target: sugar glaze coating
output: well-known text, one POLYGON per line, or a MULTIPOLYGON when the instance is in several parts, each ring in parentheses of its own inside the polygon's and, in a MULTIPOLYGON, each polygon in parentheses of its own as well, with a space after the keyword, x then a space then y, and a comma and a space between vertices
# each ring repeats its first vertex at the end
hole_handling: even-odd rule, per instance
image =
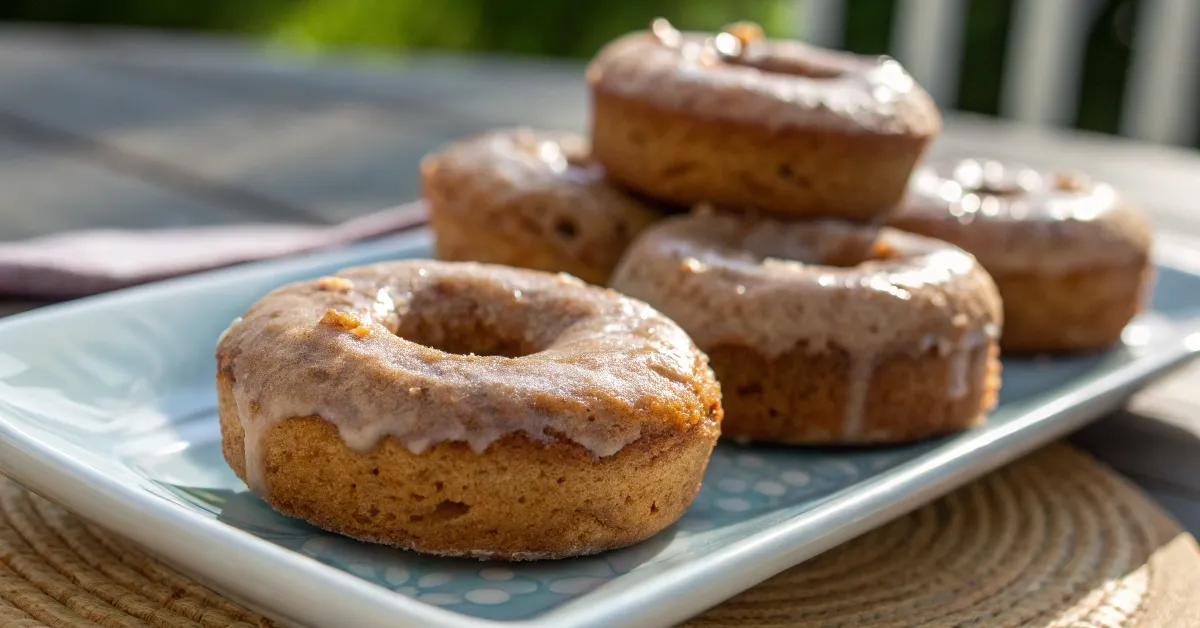
POLYGON ((687 430, 718 431, 720 415, 717 390, 706 360, 679 327, 647 305, 570 277, 490 265, 413 260, 347 269, 332 277, 288 285, 267 295, 230 326, 217 345, 218 368, 232 377, 239 418, 245 431, 247 477, 252 489, 263 490, 259 440, 276 422, 292 417, 319 416, 336 427, 345 443, 358 453, 370 451, 386 436, 394 437, 415 454, 437 443, 460 440, 479 453, 505 434, 522 433, 535 440, 565 440, 583 446, 597 457, 609 456, 643 436, 687 430))
POLYGON ((678 322, 706 352, 720 346, 746 346, 770 360, 801 346, 814 355, 836 346, 852 359, 845 420, 846 437, 856 437, 873 372, 880 360, 897 355, 918 356, 933 351, 950 361, 945 394, 956 399, 966 393, 968 377, 986 371, 985 355, 975 349, 998 338, 1002 323, 1001 303, 993 281, 971 255, 952 245, 899 231, 834 221, 794 223, 719 215, 694 215, 665 220, 646 231, 618 265, 611 285, 625 293, 648 302, 678 322))
POLYGON ((483 220, 488 226, 487 232, 475 234, 476 245, 455 251, 450 259, 503 263, 524 267, 520 260, 491 258, 487 253, 488 238, 548 245, 555 251, 555 262, 532 266, 540 270, 572 272, 589 281, 603 283, 628 242, 659 215, 650 206, 607 183, 603 167, 591 159, 587 139, 568 133, 536 130, 525 127, 495 130, 458 141, 424 157, 421 167, 423 193, 432 204, 431 224, 441 240, 443 223, 452 217, 459 229, 470 231, 483 220), (590 273, 576 269, 579 264, 590 273))
POLYGON ((755 28, 739 24, 714 35, 679 32, 660 18, 648 30, 628 34, 607 45, 589 65, 588 80, 594 89, 655 104, 663 108, 709 119, 761 125, 774 129, 816 128, 853 133, 934 134, 941 126, 940 116, 930 97, 895 60, 857 55, 818 48, 794 41, 765 39, 755 28))
POLYGON ((951 242, 973 253, 991 273, 1061 273, 1098 268, 1108 268, 1144 262, 1151 246, 1152 230, 1148 221, 1109 184, 1093 181, 1083 174, 1045 171, 986 159, 966 159, 959 161, 923 165, 913 175, 906 200, 888 221, 894 226, 951 242))

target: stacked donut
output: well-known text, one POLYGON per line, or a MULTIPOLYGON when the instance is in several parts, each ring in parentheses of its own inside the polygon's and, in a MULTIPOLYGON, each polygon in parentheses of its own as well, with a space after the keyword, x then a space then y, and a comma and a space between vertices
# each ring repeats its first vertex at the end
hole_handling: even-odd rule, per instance
POLYGON ((952 168, 917 164, 942 125, 936 105, 899 63, 767 38, 755 24, 737 23, 717 33, 682 33, 660 18, 649 29, 620 37, 599 51, 586 72, 592 100, 590 151, 578 137, 569 140, 525 130, 493 134, 455 145, 426 159, 422 172, 442 258, 475 259, 571 272, 647 302, 680 324, 708 356, 722 387, 725 436, 736 440, 799 444, 898 443, 953 432, 977 423, 995 403, 999 382, 998 351, 1088 350, 1111 345, 1142 305, 1150 271, 1148 224, 1109 187, 1076 175, 1039 172, 984 160, 966 160, 952 168), (462 235, 486 213, 489 231, 462 235), (663 207, 692 209, 690 213, 661 218, 663 207))
POLYGON ((901 443, 953 432, 977 423, 994 404, 999 386, 999 349, 1033 351, 1099 348, 1113 343, 1142 303, 1150 272, 1148 225, 1111 188, 1084 178, 967 159, 951 169, 917 164, 942 123, 935 104, 898 63, 766 39, 755 25, 741 23, 714 34, 684 33, 657 19, 650 29, 620 37, 601 50, 586 72, 593 105, 590 141, 567 134, 508 128, 461 141, 428 156, 420 168, 439 260, 410 260, 356 268, 277 289, 232 323, 217 345, 219 409, 225 459, 250 488, 277 510, 342 534, 430 553, 516 560, 575 556, 628 545, 653 535, 682 516, 696 492, 718 434, 744 442, 837 445, 901 443))
POLYGON ((767 40, 754 25, 738 24, 714 35, 682 33, 658 21, 648 32, 621 37, 601 52, 588 71, 595 110, 593 137, 595 155, 617 181, 649 196, 717 208, 658 224, 630 247, 611 280, 612 287, 650 303, 681 324, 708 355, 722 387, 726 436, 737 440, 801 444, 897 443, 957 430, 977 421, 994 400, 1000 378, 995 343, 1002 319, 994 283, 970 255, 946 243, 876 226, 876 222, 900 200, 912 169, 942 123, 935 104, 896 61, 820 50, 794 42, 767 40))

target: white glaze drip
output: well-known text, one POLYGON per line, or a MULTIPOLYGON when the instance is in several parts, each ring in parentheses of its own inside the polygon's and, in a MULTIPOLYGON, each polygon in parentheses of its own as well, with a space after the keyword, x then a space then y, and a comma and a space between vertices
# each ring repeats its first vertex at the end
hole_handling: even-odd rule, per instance
MULTIPOLYGON (((977 359, 972 364, 971 369, 970 380, 974 382, 984 382, 988 380, 989 376, 989 370, 991 365, 989 352, 985 350, 978 351, 977 359)), ((988 403, 981 407, 981 415, 991 411, 995 406, 998 401, 998 395, 992 394, 988 403)))
POLYGON ((966 333, 956 342, 948 343, 948 350, 941 354, 947 358, 947 399, 960 400, 969 393, 971 384, 979 381, 984 376, 980 369, 986 369, 988 358, 987 351, 979 351, 989 343, 998 340, 999 330, 993 323, 977 330, 971 330, 966 333))
POLYGON ((968 378, 973 350, 965 347, 951 353, 947 360, 947 377, 946 394, 948 399, 955 400, 963 398, 969 391, 969 382, 968 378))
POLYGON ((856 356, 851 359, 847 388, 846 404, 844 411, 842 440, 853 443, 861 437, 869 393, 876 366, 876 358, 872 356, 856 356))
POLYGON ((251 409, 255 402, 250 399, 240 387, 234 386, 233 391, 239 422, 243 431, 243 445, 244 465, 247 486, 256 494, 263 495, 268 489, 265 480, 265 456, 266 452, 262 450, 261 444, 266 432, 273 423, 260 420, 251 409))
POLYGON ((294 417, 318 416, 335 426, 344 442, 356 452, 370 452, 384 437, 393 437, 415 454, 441 442, 465 442, 478 453, 505 435, 519 433, 540 441, 565 440, 581 445, 598 457, 611 456, 650 430, 717 429, 713 413, 694 385, 712 376, 694 346, 678 326, 645 305, 570 278, 497 266, 410 261, 344 270, 337 281, 297 283, 277 290, 251 308, 220 342, 217 353, 222 370, 232 378, 233 395, 245 435, 247 482, 256 493, 264 489, 262 439, 278 422, 294 417), (434 345, 465 334, 493 333, 532 351, 521 357, 481 356, 444 352, 397 336, 407 334, 425 334, 434 345), (327 318, 329 309, 347 313, 344 318, 327 318), (463 324, 467 331, 448 331, 453 324, 463 324))

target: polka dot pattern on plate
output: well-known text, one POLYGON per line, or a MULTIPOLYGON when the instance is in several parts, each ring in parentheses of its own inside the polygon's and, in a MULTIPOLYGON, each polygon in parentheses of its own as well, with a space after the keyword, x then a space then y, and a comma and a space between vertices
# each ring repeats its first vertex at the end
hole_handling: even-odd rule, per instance
POLYGON ((883 464, 901 464, 905 458, 895 452, 858 456, 819 453, 785 448, 749 448, 723 444, 715 448, 702 486, 685 516, 667 532, 635 546, 590 557, 556 561, 510 563, 443 559, 372 545, 313 530, 281 516, 261 502, 253 513, 255 530, 271 532, 266 538, 413 599, 473 616, 501 620, 524 619, 600 587, 615 578, 653 562, 691 551, 705 552, 726 539, 731 526, 761 514, 803 504, 829 494, 871 474, 883 464))
POLYGON ((370 578, 375 577, 375 569, 372 565, 364 563, 350 563, 347 568, 350 572, 361 577, 370 578))
POLYGON ((441 586, 453 580, 454 574, 446 572, 433 572, 420 577, 418 581, 418 586, 422 588, 431 588, 441 586))
POLYGON ((761 456, 754 454, 742 454, 737 457, 736 461, 739 466, 747 468, 760 468, 764 466, 764 461, 761 456))
POLYGON ((467 592, 464 597, 467 601, 474 604, 489 605, 502 604, 508 601, 511 597, 507 592, 497 589, 474 589, 467 592))
POLYGON ((717 483, 717 487, 722 491, 738 493, 743 492, 747 489, 748 484, 745 480, 738 478, 726 478, 721 480, 717 483))
POLYGON ((742 512, 750 510, 752 506, 748 500, 738 497, 731 498, 721 498, 715 501, 717 508, 723 511, 730 512, 742 512))
POLYGON ((811 478, 807 472, 798 470, 787 470, 780 474, 780 479, 787 484, 794 486, 805 486, 810 482, 811 478))
POLYGON ((410 579, 410 573, 405 567, 389 567, 384 570, 384 579, 389 585, 396 586, 404 584, 410 579))
POLYGON ((754 484, 753 491, 762 495, 773 497, 779 497, 785 495, 787 491, 787 487, 781 483, 773 480, 763 480, 754 484))
POLYGON ((504 581, 511 580, 515 575, 512 570, 505 568, 494 567, 492 568, 484 568, 479 571, 479 575, 486 580, 495 581, 504 581))

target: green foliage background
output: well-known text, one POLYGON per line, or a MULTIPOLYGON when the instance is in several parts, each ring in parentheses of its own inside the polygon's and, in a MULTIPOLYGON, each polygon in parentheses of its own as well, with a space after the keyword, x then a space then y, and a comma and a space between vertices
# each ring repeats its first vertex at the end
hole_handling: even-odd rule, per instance
POLYGON ((0 19, 114 24, 238 32, 268 37, 290 45, 312 48, 347 46, 382 48, 424 47, 582 57, 589 55, 614 35, 647 25, 653 17, 664 16, 686 28, 714 28, 738 19, 754 19, 776 34, 789 32, 790 0, 212 0, 191 2, 162 0, 6 0, 0 3, 0 19))
MULTIPOLYGON (((577 57, 589 57, 602 43, 623 32, 644 26, 655 16, 665 16, 683 28, 712 29, 738 19, 755 19, 773 34, 792 34, 802 17, 794 15, 793 0, 0 0, 0 19, 107 24, 231 32, 266 38, 287 46, 308 49, 349 46, 388 49, 416 47, 577 57)), ((1133 22, 1144 0, 1104 0, 1104 10, 1091 31, 1081 82, 1076 127, 1115 133, 1119 118, 1133 22)), ((998 109, 1001 72, 1014 0, 963 0, 968 6, 958 108, 993 115, 998 109)), ((909 0, 846 0, 845 48, 862 53, 887 53, 892 20, 897 3, 909 0)))

